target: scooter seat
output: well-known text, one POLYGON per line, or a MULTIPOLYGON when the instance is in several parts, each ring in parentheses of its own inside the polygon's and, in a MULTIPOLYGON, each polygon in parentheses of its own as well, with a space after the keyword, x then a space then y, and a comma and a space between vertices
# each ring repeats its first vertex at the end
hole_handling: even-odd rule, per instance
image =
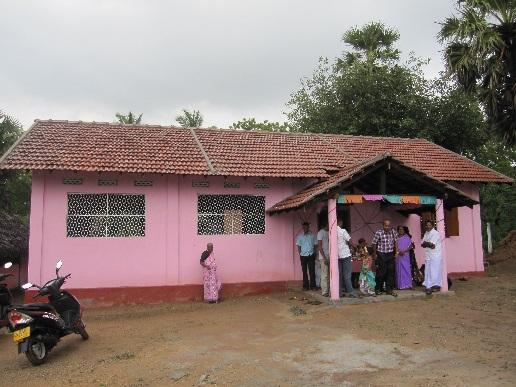
POLYGON ((22 311, 41 311, 50 312, 54 311, 54 308, 50 305, 46 303, 32 303, 30 304, 12 305, 9 309, 14 309, 22 311))

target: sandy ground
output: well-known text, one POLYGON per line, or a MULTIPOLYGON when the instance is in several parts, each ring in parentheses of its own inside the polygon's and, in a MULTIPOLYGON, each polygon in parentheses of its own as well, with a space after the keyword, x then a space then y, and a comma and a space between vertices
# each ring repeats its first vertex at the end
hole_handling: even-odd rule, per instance
POLYGON ((217 305, 196 303, 89 310, 85 318, 92 339, 84 343, 78 336, 65 337, 52 352, 46 365, 33 368, 23 355, 19 356, 9 334, 0 334, 0 385, 34 386, 38 385, 145 386, 165 385, 298 386, 495 386, 516 386, 516 259, 511 259, 489 268, 485 277, 454 282, 455 295, 372 304, 335 306, 309 304, 301 298, 307 293, 295 292, 230 300, 217 305), (306 314, 295 315, 293 307, 301 308, 306 314))

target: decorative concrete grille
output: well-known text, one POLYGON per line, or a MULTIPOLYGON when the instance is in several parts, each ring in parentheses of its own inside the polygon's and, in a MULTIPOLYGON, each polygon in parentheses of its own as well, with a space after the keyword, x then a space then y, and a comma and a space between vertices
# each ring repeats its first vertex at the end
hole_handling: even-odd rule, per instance
POLYGON ((145 236, 145 195, 121 194, 104 194, 68 193, 67 237, 130 237, 145 236))
POLYGON ((63 179, 63 184, 68 185, 82 185, 83 181, 83 179, 81 178, 67 178, 63 179))
POLYGON ((116 186, 118 185, 118 181, 113 179, 114 180, 110 180, 100 179, 98 181, 98 185, 101 186, 116 186))
POLYGON ((234 182, 224 182, 224 187, 227 188, 240 188, 240 183, 234 182))
POLYGON ((135 186, 139 186, 144 187, 153 186, 153 181, 145 180, 135 180, 134 183, 135 186))
POLYGON ((210 185, 209 181, 192 181, 192 187, 209 187, 210 185))
POLYGON ((198 235, 205 235, 230 234, 265 234, 265 196, 236 195, 198 195, 198 235))

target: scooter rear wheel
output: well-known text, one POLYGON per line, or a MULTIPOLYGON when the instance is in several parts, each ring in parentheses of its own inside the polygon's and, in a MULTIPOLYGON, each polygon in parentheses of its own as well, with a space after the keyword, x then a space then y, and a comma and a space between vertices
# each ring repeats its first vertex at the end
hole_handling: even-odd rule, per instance
POLYGON ((27 351, 25 354, 29 361, 35 366, 41 365, 46 361, 48 354, 48 350, 44 342, 36 338, 29 338, 27 351))
POLYGON ((77 329, 78 333, 79 333, 83 340, 87 340, 89 339, 89 335, 86 330, 85 327, 84 323, 81 321, 77 329))

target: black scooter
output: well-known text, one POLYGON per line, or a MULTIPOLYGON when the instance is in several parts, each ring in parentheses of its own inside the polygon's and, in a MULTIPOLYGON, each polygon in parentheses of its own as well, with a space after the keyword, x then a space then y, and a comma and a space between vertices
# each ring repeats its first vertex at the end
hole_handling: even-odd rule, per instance
MULTIPOLYGON (((0 273, 0 329, 4 327, 8 327, 7 312, 12 303, 12 296, 6 284, 1 282, 7 278, 12 276, 14 274, 0 273)), ((7 262, 3 266, 5 270, 9 268, 13 265, 11 262, 7 262)))
POLYGON ((33 287, 39 289, 34 298, 41 296, 48 296, 48 303, 36 303, 12 306, 9 310, 8 315, 10 329, 13 333, 13 339, 18 345, 18 353, 25 353, 29 361, 36 366, 42 364, 46 361, 49 351, 59 342, 60 338, 73 333, 78 334, 86 341, 89 337, 82 319, 82 308, 79 302, 72 294, 65 290, 61 290, 62 286, 71 275, 69 274, 63 277, 59 277, 59 270, 62 266, 62 261, 58 261, 56 268, 56 278, 49 281, 41 287, 28 283, 21 287, 27 290, 33 287))

